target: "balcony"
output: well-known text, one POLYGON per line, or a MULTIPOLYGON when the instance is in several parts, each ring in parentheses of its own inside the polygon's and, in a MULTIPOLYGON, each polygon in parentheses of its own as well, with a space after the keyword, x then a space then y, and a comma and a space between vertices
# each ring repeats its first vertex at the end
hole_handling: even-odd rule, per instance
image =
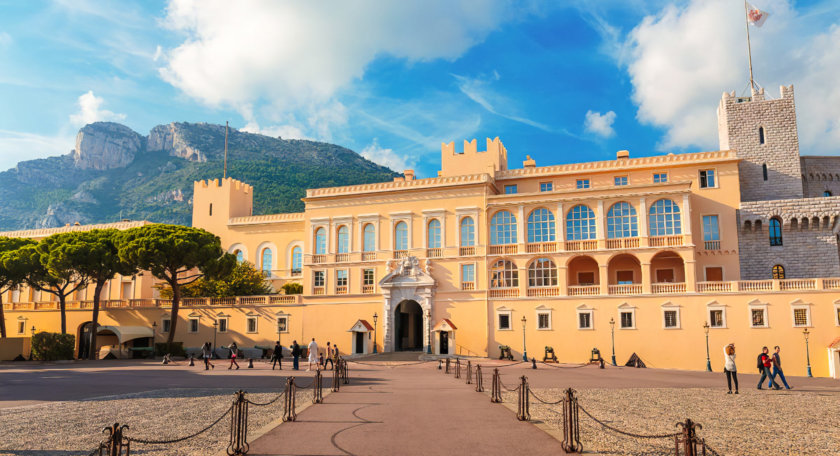
POLYGON ((326 293, 325 287, 321 286, 316 286, 315 288, 314 286, 313 293, 315 295, 325 295, 326 293))
POLYGON ((600 294, 600 285, 571 285, 573 286, 568 286, 567 290, 569 296, 595 296, 600 294))
POLYGON ((642 284, 609 284, 608 287, 608 293, 611 295, 634 295, 642 293, 642 284))
POLYGON ((426 250, 426 256, 429 258, 443 257, 443 249, 441 248, 429 248, 427 249, 426 250))
POLYGON ((327 255, 323 254, 317 254, 312 256, 312 262, 313 264, 317 264, 326 263, 327 259, 327 255))
POLYGON ((396 259, 400 259, 407 258, 410 251, 406 250, 394 250, 393 253, 393 258, 396 259))
POLYGON ((557 242, 544 242, 542 243, 532 243, 526 244, 526 253, 549 253, 557 251, 557 242))
POLYGON ((685 293, 687 288, 685 283, 652 283, 652 293, 657 294, 685 293))
POLYGON ((527 297, 552 297, 561 295, 558 287, 539 287, 537 288, 527 288, 527 297))
POLYGON ((476 251, 475 247, 473 246, 469 246, 471 247, 460 247, 459 250, 459 255, 462 256, 471 256, 475 255, 476 251))
POLYGON ((362 288, 362 293, 365 294, 373 294, 375 291, 375 285, 371 285, 373 284, 369 285, 363 285, 362 288))
POLYGON ((840 289, 840 279, 836 278, 826 278, 828 279, 823 279, 823 289, 840 289))
POLYGON ((377 259, 377 255, 376 252, 362 252, 361 257, 362 261, 372 261, 377 259))
POLYGON ((585 251, 596 250, 598 247, 598 240, 580 240, 576 241, 565 241, 565 251, 585 251))
POLYGON ((732 286, 732 282, 720 281, 707 281, 703 282, 697 282, 697 291, 703 293, 729 292, 733 291, 732 286))
POLYGON ((720 250, 720 241, 718 240, 711 240, 709 241, 704 241, 704 249, 707 250, 720 250))
POLYGON ((668 247, 681 246, 684 244, 682 235, 672 235, 670 236, 663 236, 649 237, 648 242, 650 247, 668 247))
POLYGON ((350 261, 350 254, 348 253, 337 253, 335 257, 335 261, 338 262, 346 262, 350 261))
POLYGON ((754 292, 763 291, 773 291, 773 280, 747 280, 738 282, 738 291, 754 292))
POLYGON ((632 238, 627 238, 607 239, 605 243, 607 249, 627 249, 638 248, 640 245, 640 241, 638 237, 630 237, 632 238))
POLYGON ((784 279, 779 281, 779 289, 782 291, 811 290, 816 289, 816 279, 784 279))
POLYGON ((489 254, 494 255, 507 255, 514 254, 518 253, 518 244, 509 244, 507 245, 497 245, 489 246, 489 254))
POLYGON ((514 298, 519 296, 519 288, 504 288, 502 289, 493 289, 489 290, 489 296, 492 298, 514 298))
POLYGON ((347 294, 348 292, 348 286, 344 285, 342 286, 336 286, 336 294, 347 294))
POLYGON ((462 282, 461 286, 461 290, 468 291, 476 290, 475 289, 475 282, 473 281, 469 281, 467 282, 462 282))

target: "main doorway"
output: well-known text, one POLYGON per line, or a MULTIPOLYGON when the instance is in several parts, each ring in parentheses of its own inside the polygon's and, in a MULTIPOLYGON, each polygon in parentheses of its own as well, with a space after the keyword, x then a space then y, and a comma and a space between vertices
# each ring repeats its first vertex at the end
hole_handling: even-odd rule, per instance
POLYGON ((86 322, 80 326, 78 340, 78 359, 86 359, 89 357, 91 336, 92 322, 86 322))
POLYGON ((421 307, 416 301, 410 300, 400 302, 395 311, 395 330, 396 338, 395 349, 398 351, 411 351, 422 350, 423 346, 423 316, 421 307))

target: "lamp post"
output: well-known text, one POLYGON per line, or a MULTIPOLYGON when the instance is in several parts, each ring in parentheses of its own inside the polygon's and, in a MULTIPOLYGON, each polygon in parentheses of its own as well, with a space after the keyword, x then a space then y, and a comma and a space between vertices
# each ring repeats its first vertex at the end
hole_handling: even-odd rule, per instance
POLYGON ((156 321, 154 321, 152 326, 153 332, 153 348, 156 342, 156 321))
POLYGON ((612 352, 612 356, 611 361, 613 366, 617 365, 616 361, 615 352, 615 343, 614 332, 615 322, 614 318, 611 317, 609 323, 611 327, 612 352))
POLYGON ((429 342, 427 346, 426 345, 426 350, 427 354, 432 354, 432 335, 431 314, 431 309, 427 310, 428 334, 428 338, 429 342))
POLYGON ((213 347, 213 352, 211 358, 215 358, 216 341, 216 337, 218 324, 218 320, 214 318, 213 323, 214 330, 213 347))
POLYGON ((378 316, 376 312, 375 312, 373 316, 374 326, 374 334, 373 349, 373 353, 376 354, 377 352, 377 324, 378 316))
POLYGON ((704 330, 706 339, 706 346, 707 358, 706 371, 708 372, 712 372, 711 364, 710 364, 709 341, 709 337, 710 325, 706 322, 705 321, 703 326, 704 330))
POLYGON ((812 373, 810 364, 809 345, 809 337, 810 333, 806 327, 803 332, 806 344, 806 351, 807 371, 807 375, 808 377, 812 377, 812 373))
POLYGON ((522 323, 523 333, 523 361, 527 362, 528 361, 526 344, 526 318, 523 314, 522 320, 521 318, 522 323))
POLYGON ((32 345, 32 338, 34 338, 34 336, 36 329, 34 325, 33 325, 31 329, 30 348, 29 362, 33 360, 32 345))

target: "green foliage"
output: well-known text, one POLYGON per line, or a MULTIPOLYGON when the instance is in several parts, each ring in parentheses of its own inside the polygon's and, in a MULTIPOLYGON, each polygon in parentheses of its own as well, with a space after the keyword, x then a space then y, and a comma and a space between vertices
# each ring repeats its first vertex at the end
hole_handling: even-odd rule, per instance
MULTIPOLYGON (((227 275, 213 279, 202 278, 182 287, 182 297, 221 297, 266 295, 272 293, 272 289, 266 282, 261 272, 256 269, 248 261, 237 264, 227 275)), ((171 299, 173 294, 171 288, 163 285, 160 289, 161 298, 171 299)))
POLYGON ((155 343, 155 356, 161 357, 166 354, 170 354, 172 356, 186 357, 186 352, 183 346, 183 342, 172 342, 170 343, 164 342, 160 343, 155 343))
POLYGON ((0 237, 0 337, 6 338, 6 330, 4 310, 2 304, 2 295, 12 288, 25 282, 29 269, 28 255, 21 255, 20 251, 23 247, 30 246, 34 246, 35 242, 31 240, 18 238, 0 237))
MULTIPOLYGON (((78 270, 77 259, 86 254, 86 245, 81 241, 81 232, 69 232, 56 234, 43 239, 34 246, 33 253, 29 258, 29 265, 30 269, 27 283, 31 286, 58 297, 61 317, 61 332, 66 334, 66 319, 65 302, 67 297, 77 290, 86 287, 89 279, 78 270)), ((20 251, 28 251, 26 247, 20 251)))
POLYGON ((302 294, 303 292, 303 288, 302 284, 295 282, 289 282, 284 284, 281 288, 284 290, 285 294, 289 295, 302 294))
POLYGON ((65 334, 45 332, 39 332, 34 335, 31 340, 32 353, 33 359, 49 361, 58 360, 68 360, 73 359, 75 344, 75 336, 71 334, 65 334))

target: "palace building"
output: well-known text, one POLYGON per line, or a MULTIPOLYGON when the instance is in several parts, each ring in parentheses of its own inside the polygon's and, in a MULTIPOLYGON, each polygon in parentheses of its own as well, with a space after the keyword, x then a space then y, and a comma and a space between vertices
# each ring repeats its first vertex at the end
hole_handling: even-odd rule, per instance
MULTIPOLYGON (((303 294, 213 299, 185 299, 175 339, 192 348, 215 338, 220 346, 235 340, 240 347, 316 340, 336 342, 344 353, 408 350, 457 355, 499 356, 502 346, 510 347, 515 356, 542 359, 546 346, 552 346, 561 362, 586 362, 593 348, 623 364, 634 352, 651 367, 704 370, 708 340, 712 369, 722 370, 721 348, 732 341, 738 348, 743 371, 749 371, 761 347, 779 345, 785 350, 787 372, 804 376, 808 364, 816 375, 840 378, 840 157, 800 157, 792 85, 774 99, 755 89, 747 98, 724 92, 718 110, 720 150, 633 158, 628 151, 618 151, 615 160, 543 166, 528 157, 520 167, 512 166, 500 138, 488 139, 481 151, 477 141, 443 144, 438 177, 418 179, 410 169, 392 182, 306 190, 304 213, 252 215, 253 186, 230 178, 195 182, 192 223, 219 236, 225 249, 261 269, 276 290, 289 281, 303 284, 303 294)), ((157 298, 151 281, 135 278, 114 279, 101 320, 109 336, 99 338, 100 344, 123 348, 145 337, 163 341, 170 324, 168 302, 157 298)), ((22 290, 3 296, 11 335, 26 336, 30 326, 56 331, 59 319, 55 307, 22 290)), ((80 296, 68 309, 68 331, 89 332, 89 296, 80 296)), ((0 235, 42 237, 66 228, 0 235)))

